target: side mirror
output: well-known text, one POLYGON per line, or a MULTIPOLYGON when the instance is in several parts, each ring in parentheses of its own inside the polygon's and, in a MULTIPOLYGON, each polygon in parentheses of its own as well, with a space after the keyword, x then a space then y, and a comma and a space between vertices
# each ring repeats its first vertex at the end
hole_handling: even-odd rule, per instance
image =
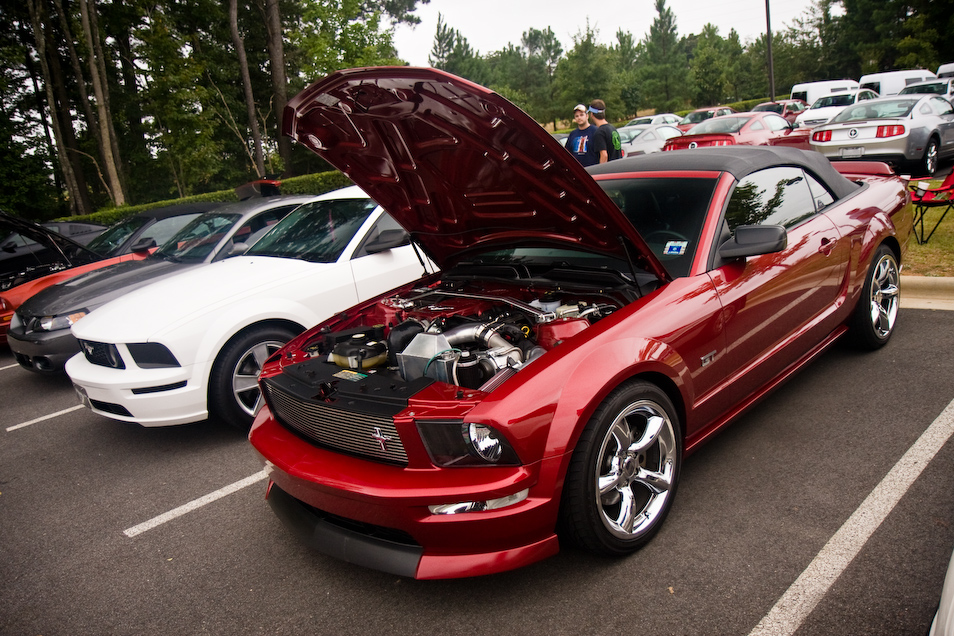
POLYGON ((406 231, 399 229, 383 230, 376 238, 368 242, 364 247, 365 251, 369 254, 373 254, 383 252, 408 243, 409 237, 406 231))
POLYGON ((11 253, 11 254, 16 252, 16 244, 13 240, 0 246, 0 249, 5 252, 11 253))
POLYGON ((728 260, 738 258, 743 258, 782 251, 787 247, 787 233, 784 227, 777 225, 747 225, 737 227, 733 236, 719 247, 719 257, 728 260))
POLYGON ((249 244, 243 242, 239 242, 232 245, 228 252, 228 256, 232 256, 244 254, 245 251, 249 248, 249 244))
POLYGON ((130 252, 137 253, 144 252, 157 247, 157 244, 154 238, 150 237, 146 237, 140 239, 130 247, 130 252))

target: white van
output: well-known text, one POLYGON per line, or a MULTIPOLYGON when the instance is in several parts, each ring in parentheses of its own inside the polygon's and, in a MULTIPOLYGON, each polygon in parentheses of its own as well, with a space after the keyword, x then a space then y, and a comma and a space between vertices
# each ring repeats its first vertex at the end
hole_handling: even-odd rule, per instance
POLYGON ((869 74, 861 77, 859 81, 862 88, 873 90, 882 96, 896 95, 907 85, 936 79, 936 74, 923 69, 912 69, 869 74))
POLYGON ((810 106, 821 97, 837 93, 841 93, 859 88, 859 82, 849 79, 843 79, 839 80, 831 80, 811 82, 797 84, 792 87, 790 99, 800 99, 810 106))
POLYGON ((954 63, 946 63, 939 66, 937 72, 937 78, 943 78, 954 77, 954 63))

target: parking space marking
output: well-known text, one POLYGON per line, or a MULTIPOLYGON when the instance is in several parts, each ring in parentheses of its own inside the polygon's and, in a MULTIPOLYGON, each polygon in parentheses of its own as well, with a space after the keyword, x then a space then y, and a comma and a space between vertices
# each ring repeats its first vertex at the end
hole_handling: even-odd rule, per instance
POLYGON ((64 414, 69 413, 85 407, 81 404, 44 416, 6 428, 6 431, 9 432, 18 429, 40 422, 54 418, 64 414))
POLYGON ((954 435, 954 402, 951 402, 882 480, 830 540, 769 612, 751 632, 748 636, 789 636, 796 631, 842 573, 940 449, 954 435))
POLYGON ((0 367, 0 371, 12 368, 15 368, 19 366, 19 364, 13 364, 11 365, 0 367))
POLYGON ((246 478, 217 490, 135 526, 123 531, 126 536, 131 538, 136 536, 174 519, 244 488, 266 479, 267 473, 263 470, 246 478))

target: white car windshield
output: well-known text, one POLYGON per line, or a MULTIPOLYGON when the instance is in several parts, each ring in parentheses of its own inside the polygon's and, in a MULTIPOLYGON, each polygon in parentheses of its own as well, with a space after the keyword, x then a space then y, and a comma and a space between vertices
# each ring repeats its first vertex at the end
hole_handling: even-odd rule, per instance
POLYGON ((847 106, 853 104, 855 99, 855 94, 850 93, 848 94, 842 94, 826 96, 818 99, 811 107, 813 109, 836 106, 847 106))
POLYGON ((304 204, 296 209, 278 223, 245 254, 249 256, 268 256, 300 259, 311 262, 331 263, 336 261, 377 205, 370 199, 332 199, 304 204))

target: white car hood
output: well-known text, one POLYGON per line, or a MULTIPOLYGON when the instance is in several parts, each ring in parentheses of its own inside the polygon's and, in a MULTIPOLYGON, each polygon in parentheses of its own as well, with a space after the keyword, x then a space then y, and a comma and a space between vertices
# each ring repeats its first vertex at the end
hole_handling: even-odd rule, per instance
POLYGON ((295 296, 290 291, 297 287, 302 295, 314 293, 322 280, 335 281, 334 270, 349 265, 336 263, 325 264, 305 262, 297 259, 254 256, 238 256, 216 263, 195 268, 136 290, 97 309, 74 325, 71 332, 78 338, 111 343, 148 342, 163 332, 174 329, 179 324, 242 302, 253 296, 295 296))
POLYGON ((807 120, 814 120, 823 119, 827 121, 834 117, 848 106, 830 106, 816 109, 810 109, 798 115, 796 119, 799 124, 801 124, 807 120))

